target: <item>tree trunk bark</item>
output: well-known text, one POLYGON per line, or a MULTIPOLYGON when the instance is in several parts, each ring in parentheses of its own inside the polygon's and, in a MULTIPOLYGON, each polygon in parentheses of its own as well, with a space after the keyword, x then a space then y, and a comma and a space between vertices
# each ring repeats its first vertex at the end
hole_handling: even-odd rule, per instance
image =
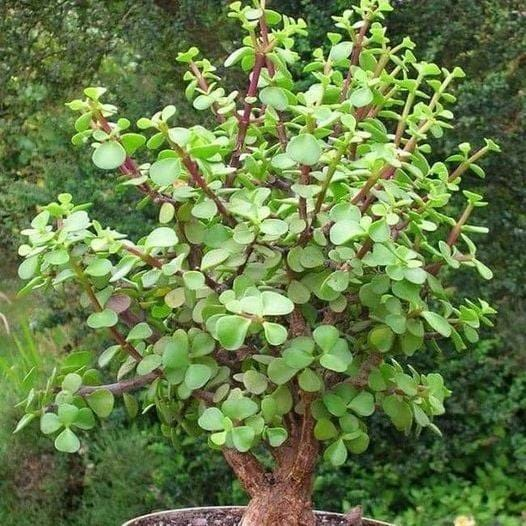
POLYGON ((295 485, 288 484, 287 482, 279 483, 265 490, 260 494, 253 497, 250 502, 242 520, 239 526, 315 526, 316 520, 313 512, 311 499, 312 485, 312 481, 307 481, 305 487, 299 488, 295 485))
POLYGON ((223 454, 247 492, 250 496, 251 500, 239 526, 315 526, 316 522, 312 504, 314 473, 318 455, 318 443, 313 434, 315 422, 310 411, 311 397, 303 395, 303 415, 299 418, 292 414, 288 415, 287 422, 290 438, 280 447, 272 451, 276 463, 274 471, 266 471, 259 461, 250 453, 240 453, 231 449, 224 449, 223 454))

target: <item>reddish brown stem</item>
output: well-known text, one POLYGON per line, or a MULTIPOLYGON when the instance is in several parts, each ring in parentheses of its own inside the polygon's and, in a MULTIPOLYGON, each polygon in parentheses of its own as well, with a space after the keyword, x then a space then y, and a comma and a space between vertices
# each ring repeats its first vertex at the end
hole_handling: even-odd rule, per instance
MULTIPOLYGON (((240 158, 245 144, 246 136, 250 122, 251 113, 254 104, 246 100, 245 102, 243 114, 239 122, 239 126, 235 149, 230 162, 230 167, 238 168, 240 164, 240 158)), ((257 94, 258 85, 262 69, 265 63, 265 55, 259 51, 256 55, 255 65, 252 74, 250 83, 246 95, 246 99, 254 98, 257 94)), ((233 183, 233 179, 230 175, 229 180, 229 184, 233 183)))
POLYGON ((226 223, 230 226, 234 226, 235 222, 232 216, 221 199, 211 190, 203 176, 201 174, 198 166, 182 148, 178 144, 171 142, 172 148, 177 152, 190 175, 193 182, 202 189, 205 194, 215 203, 219 212, 223 217, 226 223))
POLYGON ((364 20, 364 23, 358 35, 354 44, 353 49, 351 56, 351 64, 349 68, 348 73, 343 85, 342 90, 340 97, 340 102, 345 101, 348 95, 353 76, 352 68, 358 65, 360 57, 363 47, 363 42, 366 34, 370 26, 370 22, 368 20, 364 20))
POLYGON ((266 476, 266 472, 260 462, 250 453, 241 453, 234 449, 224 448, 223 453, 226 460, 243 486, 245 490, 250 496, 254 496, 264 488, 268 486, 268 482, 266 476))
POLYGON ((154 371, 154 372, 141 376, 115 383, 106 385, 94 386, 84 386, 75 394, 84 397, 98 391, 105 390, 110 391, 114 396, 119 396, 125 393, 136 391, 149 384, 159 377, 159 373, 154 371))

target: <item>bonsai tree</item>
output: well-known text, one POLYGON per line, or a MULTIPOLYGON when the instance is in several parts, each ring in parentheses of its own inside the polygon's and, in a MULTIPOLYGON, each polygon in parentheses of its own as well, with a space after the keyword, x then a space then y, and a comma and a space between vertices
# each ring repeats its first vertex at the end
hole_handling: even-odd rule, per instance
POLYGON ((230 14, 243 28, 242 46, 226 59, 224 67, 240 67, 248 76, 248 86, 227 93, 216 68, 193 47, 176 58, 186 66, 187 96, 195 109, 206 114, 201 125, 180 127, 174 105, 137 122, 138 131, 130 131, 130 120, 117 117, 117 107, 102 101, 105 89, 92 86, 68 106, 79 114, 73 144, 90 146, 95 166, 117 176, 118 187, 131 186, 144 195, 138 206, 158 207, 158 226, 136 241, 98 222, 89 204, 76 205, 68 193, 43 208, 23 233, 29 241, 20 248, 20 277, 28 281, 22 292, 78 283, 89 327, 107 337, 109 346, 98 355, 96 371, 93 353, 81 349, 68 355, 43 389, 31 391, 19 429, 38 417, 43 432, 54 437, 56 449, 73 454, 80 448, 78 435, 112 412, 115 398, 121 396, 130 415, 154 411, 167 438, 183 431, 193 436, 207 434, 211 449, 220 450, 251 498, 242 526, 312 526, 315 522, 311 500, 314 470, 320 456, 337 467, 368 448, 371 438, 367 421, 375 412, 384 415, 402 433, 440 432, 435 422, 450 394, 439 372, 420 372, 410 365, 415 353, 438 353, 440 340, 450 340, 459 352, 477 340, 480 325, 492 325, 488 317, 495 312, 486 302, 454 297, 454 289, 445 285, 452 270, 469 267, 489 279, 492 273, 478 258, 472 235, 486 231, 469 223, 473 210, 486 204, 480 195, 464 190, 465 206, 458 219, 450 213, 458 208, 452 200, 467 172, 485 175, 477 161, 499 147, 490 140, 478 151, 465 143, 446 161, 433 160, 431 141, 453 126, 451 82, 465 75, 459 67, 451 71, 415 59, 411 39, 392 44, 382 24, 391 7, 388 0, 364 0, 334 19, 337 30, 306 64, 294 50, 295 39, 306 34, 306 23, 268 9, 263 0, 230 4, 230 14), (116 372, 114 384, 102 380, 116 372))

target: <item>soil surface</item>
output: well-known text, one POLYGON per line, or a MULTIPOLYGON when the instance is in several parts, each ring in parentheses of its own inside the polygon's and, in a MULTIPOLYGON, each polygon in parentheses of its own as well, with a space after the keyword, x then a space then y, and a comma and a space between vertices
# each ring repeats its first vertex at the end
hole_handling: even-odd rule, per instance
MULTIPOLYGON (((190 510, 185 511, 161 513, 154 516, 137 519, 129 526, 238 526, 244 510, 234 508, 229 509, 190 510)), ((329 514, 317 513, 317 526, 350 526, 349 520, 334 514, 329 514)), ((375 526, 383 524, 370 520, 364 519, 360 526, 375 526)))

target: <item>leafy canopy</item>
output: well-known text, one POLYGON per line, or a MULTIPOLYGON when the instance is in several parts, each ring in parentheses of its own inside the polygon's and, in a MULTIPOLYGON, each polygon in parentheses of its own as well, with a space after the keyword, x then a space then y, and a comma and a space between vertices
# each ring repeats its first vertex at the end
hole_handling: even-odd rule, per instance
POLYGON ((105 98, 105 88, 87 87, 84 98, 68 104, 78 114, 73 144, 91 146, 93 163, 102 170, 118 174, 118 185, 134 187, 145 195, 139 206, 158 206, 159 226, 136 241, 99 223, 89 204, 75 205, 68 193, 43 208, 23 233, 29 241, 20 248, 20 277, 28 282, 22 292, 76 282, 82 287, 81 304, 86 308, 88 326, 111 336, 113 343, 98 356, 98 368, 116 371, 117 383, 105 386, 89 352, 72 353, 43 390, 34 390, 26 401, 25 424, 39 416, 43 433, 56 435, 56 448, 72 453, 81 446, 76 432, 94 427, 95 417, 106 418, 114 407, 114 395, 122 394, 130 415, 155 409, 167 437, 180 426, 190 434, 208 433, 210 446, 246 452, 260 445, 281 448, 291 433, 290 422, 300 417, 315 419, 314 436, 325 445, 325 457, 336 465, 367 449, 370 440, 367 418, 382 411, 398 430, 407 433, 428 429, 440 433, 434 418, 444 413, 444 399, 450 394, 438 372, 419 373, 409 363, 416 352, 436 352, 441 339, 450 339, 459 352, 478 339, 480 325, 491 325, 493 310, 486 302, 456 298, 444 283, 450 271, 466 267, 475 269, 487 280, 492 272, 479 260, 473 236, 486 230, 470 223, 471 212, 486 204, 479 195, 464 190, 465 208, 459 219, 448 216, 449 205, 467 171, 485 176, 477 161, 499 147, 490 140, 478 151, 465 143, 445 161, 431 163, 432 139, 451 127, 452 81, 465 75, 459 68, 450 71, 416 59, 410 39, 392 44, 382 23, 391 6, 387 0, 365 0, 335 19, 336 30, 305 65, 294 50, 295 38, 306 34, 306 22, 284 16, 256 2, 257 8, 233 2, 230 14, 244 30, 243 46, 226 58, 225 67, 239 67, 249 74, 248 86, 227 94, 215 67, 194 47, 177 57, 186 67, 187 97, 196 110, 208 113, 217 124, 181 127, 174 105, 139 120, 135 129, 105 98))

